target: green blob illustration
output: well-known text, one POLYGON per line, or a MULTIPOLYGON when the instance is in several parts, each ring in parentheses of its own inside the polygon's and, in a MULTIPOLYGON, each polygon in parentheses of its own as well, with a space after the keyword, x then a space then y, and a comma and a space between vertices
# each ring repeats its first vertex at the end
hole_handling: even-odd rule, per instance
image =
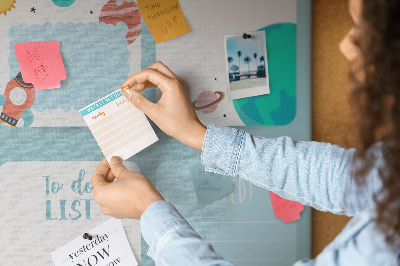
POLYGON ((280 23, 267 26, 258 31, 265 31, 266 35, 267 56, 269 80, 270 90, 270 94, 257 96, 246 98, 233 100, 234 108, 241 119, 247 126, 254 125, 285 125, 291 122, 294 118, 296 114, 296 24, 291 23, 280 23))

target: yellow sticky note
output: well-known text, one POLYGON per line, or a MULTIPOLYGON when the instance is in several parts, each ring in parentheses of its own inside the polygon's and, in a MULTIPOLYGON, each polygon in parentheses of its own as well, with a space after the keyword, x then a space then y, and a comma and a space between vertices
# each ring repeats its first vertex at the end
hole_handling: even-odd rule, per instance
POLYGON ((157 44, 185 34, 191 31, 182 12, 180 5, 178 0, 137 0, 138 6, 141 14, 146 24, 153 36, 157 44))

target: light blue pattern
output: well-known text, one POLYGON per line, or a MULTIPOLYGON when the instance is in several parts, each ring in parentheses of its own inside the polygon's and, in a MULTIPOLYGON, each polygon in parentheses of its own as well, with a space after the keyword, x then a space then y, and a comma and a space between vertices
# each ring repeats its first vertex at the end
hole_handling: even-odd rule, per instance
POLYGON ((34 117, 34 116, 31 110, 29 109, 28 109, 24 111, 22 115, 23 123, 24 121, 23 127, 28 127, 33 123, 34 117))
POLYGON ((24 24, 11 27, 9 33, 11 41, 10 48, 11 54, 9 58, 10 72, 10 78, 14 78, 20 71, 17 59, 15 55, 14 44, 19 43, 41 41, 61 41, 60 49, 67 75, 67 79, 61 82, 61 88, 57 89, 36 91, 36 99, 31 109, 41 112, 46 109, 53 110, 59 107, 64 111, 69 111, 72 107, 78 110, 93 102, 94 99, 99 99, 116 90, 127 79, 130 68, 129 60, 129 53, 125 36, 128 30, 126 23, 119 22, 116 26, 103 23, 90 23, 86 24, 80 23, 76 24, 70 23, 65 24, 60 22, 54 25, 47 23, 41 26, 36 24, 31 26, 24 24))
MULTIPOLYGON (((384 234, 380 233, 374 221, 374 206, 373 195, 380 190, 382 185, 379 176, 378 169, 383 166, 381 155, 381 144, 375 145, 371 151, 377 155, 376 165, 363 186, 358 186, 351 177, 353 149, 348 150, 327 143, 307 142, 297 142, 288 137, 274 138, 263 138, 252 136, 243 131, 209 124, 203 145, 202 162, 209 171, 229 175, 249 181, 258 186, 269 190, 289 200, 294 200, 321 210, 339 214, 356 215, 334 241, 328 245, 315 260, 306 259, 296 262, 296 266, 370 265, 396 265, 399 252, 387 245, 384 234)), ((245 247, 234 252, 229 247, 229 239, 209 239, 208 234, 201 236, 202 225, 193 227, 200 233, 194 231, 189 224, 191 219, 197 219, 196 211, 193 207, 192 199, 187 198, 188 206, 179 208, 183 216, 170 204, 165 201, 156 201, 141 215, 141 230, 144 238, 150 246, 148 255, 154 259, 157 265, 232 265, 229 261, 246 257, 255 259, 264 246, 262 241, 253 244, 250 240, 245 247), (218 240, 222 240, 224 248, 218 246, 218 240), (223 252, 226 261, 221 257, 223 252), (216 253, 210 243, 215 247, 216 253)), ((231 230, 229 223, 215 226, 218 231, 229 230, 232 239, 266 239, 270 240, 279 239, 281 229, 268 231, 257 228, 256 224, 249 226, 244 234, 239 230, 231 230), (250 235, 254 228, 257 235, 250 235)), ((263 256, 271 261, 264 260, 262 265, 290 265, 290 259, 286 257, 292 254, 294 246, 283 240, 274 242, 274 246, 264 250, 263 256)), ((227 212, 226 207, 218 210, 218 206, 214 206, 215 213, 207 212, 222 221, 231 221, 234 210, 227 212)), ((180 185, 173 186, 168 174, 164 179, 172 189, 178 187, 185 188, 185 176, 181 177, 180 185)), ((236 215, 235 221, 241 221, 246 210, 241 209, 236 215)), ((183 166, 180 162, 168 162, 175 169, 183 166)), ((256 215, 248 213, 246 221, 256 219, 256 215)), ((171 192, 176 196, 181 192, 176 190, 171 192)), ((291 226, 285 226, 285 230, 290 230, 291 226)), ((194 194, 187 191, 182 195, 194 194)), ((266 227, 275 227, 269 223, 266 227)), ((206 216, 203 221, 208 221, 206 216)))
POLYGON ((6 102, 7 97, 4 95, 0 95, 0 106, 4 105, 6 102))

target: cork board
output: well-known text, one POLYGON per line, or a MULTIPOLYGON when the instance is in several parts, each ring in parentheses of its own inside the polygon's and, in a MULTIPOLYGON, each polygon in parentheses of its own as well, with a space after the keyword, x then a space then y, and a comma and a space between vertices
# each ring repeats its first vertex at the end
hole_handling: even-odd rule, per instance
MULTIPOLYGON (((352 142, 348 138, 350 119, 349 95, 351 90, 351 85, 347 77, 350 65, 339 51, 339 43, 351 28, 351 19, 348 13, 348 1, 344 0, 335 1, 321 0, 312 2, 312 10, 313 14, 312 23, 313 44, 312 51, 313 54, 312 59, 313 66, 312 77, 312 84, 313 88, 312 97, 313 110, 312 123, 312 137, 314 141, 328 142, 339 145, 346 148, 352 147, 352 142)), ((349 220, 349 217, 322 212, 313 209, 312 216, 312 256, 316 257, 323 249, 328 244, 334 239, 343 228, 349 220)))

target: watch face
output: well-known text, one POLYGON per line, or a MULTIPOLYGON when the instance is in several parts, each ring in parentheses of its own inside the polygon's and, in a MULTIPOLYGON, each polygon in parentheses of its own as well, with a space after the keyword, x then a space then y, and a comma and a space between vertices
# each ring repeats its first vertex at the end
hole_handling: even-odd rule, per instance
POLYGON ((26 102, 27 96, 25 90, 19 87, 16 87, 12 89, 9 95, 10 99, 11 102, 15 105, 21 105, 26 102))

